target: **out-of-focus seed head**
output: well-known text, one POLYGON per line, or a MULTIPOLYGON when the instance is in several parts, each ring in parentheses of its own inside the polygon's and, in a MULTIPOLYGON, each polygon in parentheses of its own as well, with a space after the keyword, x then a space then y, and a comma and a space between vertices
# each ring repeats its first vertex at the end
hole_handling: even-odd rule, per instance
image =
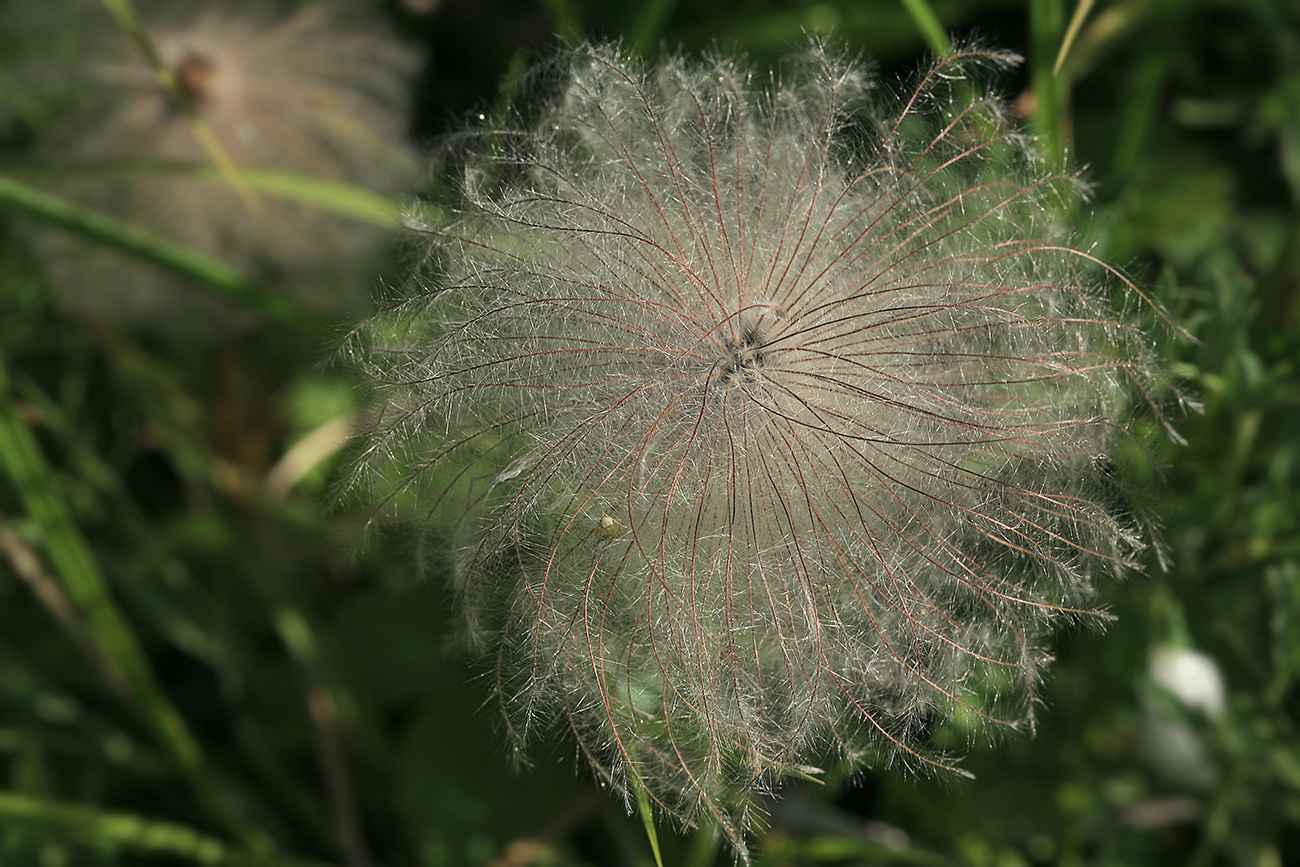
MULTIPOLYGON (((240 169, 276 169, 393 193, 406 186, 411 172, 404 141, 408 84, 414 70, 415 54, 370 18, 357 17, 343 2, 313 3, 290 13, 269 14, 265 3, 199 1, 143 5, 144 17, 160 59, 226 156, 240 169)), ((262 194, 256 207, 225 183, 166 169, 166 162, 205 163, 211 161, 185 112, 125 35, 101 11, 84 16, 99 29, 76 69, 80 87, 89 93, 50 134, 49 150, 65 164, 128 162, 118 172, 75 174, 58 184, 58 191, 197 251, 225 260, 266 281, 310 284, 300 300, 319 310, 354 304, 361 275, 346 270, 384 240, 382 230, 262 194)), ((82 256, 69 249, 55 258, 66 262, 57 285, 74 306, 91 315, 183 333, 206 333, 244 320, 145 268, 131 268, 114 254, 82 256)))
POLYGON ((365 464, 389 498, 413 497, 436 521, 457 518, 455 574, 470 638, 495 660, 501 702, 517 744, 540 726, 568 726, 599 777, 626 795, 639 788, 685 824, 711 814, 743 855, 752 794, 829 758, 948 766, 924 741, 929 722, 952 715, 1016 727, 1030 720, 1049 626, 1093 614, 1094 580, 1129 567, 1148 542, 1108 479, 1107 459, 1134 405, 1153 412, 1160 383, 1147 337, 1111 307, 1110 289, 1120 285, 1149 310, 1137 289, 1071 247, 1057 220, 1080 196, 1074 179, 1045 173, 979 76, 1015 61, 1007 54, 963 50, 941 61, 901 98, 887 95, 861 65, 814 45, 771 82, 730 58, 672 59, 645 69, 608 46, 574 52, 541 77, 545 110, 470 135, 450 164, 463 197, 451 219, 417 211, 410 222, 431 239, 425 270, 408 295, 357 332, 353 349, 382 392, 365 464))

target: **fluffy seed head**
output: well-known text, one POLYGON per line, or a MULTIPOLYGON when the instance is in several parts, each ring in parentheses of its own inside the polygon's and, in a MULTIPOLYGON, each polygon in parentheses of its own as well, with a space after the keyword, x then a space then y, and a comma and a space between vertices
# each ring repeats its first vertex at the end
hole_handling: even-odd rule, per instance
MULTIPOLYGON (((413 53, 390 35, 349 13, 342 2, 315 3, 287 14, 269 15, 265 3, 197 1, 146 5, 146 18, 160 59, 231 162, 244 169, 277 169, 392 192, 405 185, 409 172, 403 145, 406 95, 415 60, 413 53)), ((345 307, 358 276, 330 281, 333 270, 383 241, 383 231, 264 195, 256 208, 229 186, 166 169, 167 162, 210 162, 186 115, 128 39, 101 11, 84 17, 100 31, 75 69, 80 87, 90 93, 51 134, 50 150, 66 162, 135 161, 153 169, 74 176, 60 184, 60 191, 190 248, 227 261, 266 281, 312 274, 310 294, 300 300, 317 309, 345 307)), ((125 270, 119 260, 59 251, 54 260, 70 259, 56 282, 74 307, 96 316, 173 331, 207 333, 218 323, 242 323, 232 311, 199 301, 195 294, 147 269, 125 270)), ((59 25, 81 13, 68 7, 59 25)))
POLYGON ((540 113, 470 135, 451 171, 463 198, 452 219, 412 217, 431 242, 425 268, 412 293, 358 331, 355 354, 383 391, 366 463, 393 498, 431 482, 430 515, 458 515, 456 578, 470 637, 494 658, 502 705, 517 743, 557 719, 569 728, 599 776, 625 794, 640 788, 686 824, 710 813, 742 853, 750 793, 829 758, 946 763, 923 745, 929 720, 952 715, 1015 725, 1028 721, 1049 625, 1089 613, 1095 576, 1127 567, 1145 544, 1107 483, 1106 461, 1134 395, 1148 395, 1155 380, 1146 337, 1121 319, 1052 219, 1079 196, 1072 179, 1045 174, 974 76, 1013 57, 969 50, 944 59, 901 99, 884 96, 863 67, 815 45, 771 83, 732 59, 675 59, 644 69, 609 47, 581 50, 540 81, 551 94, 540 113))

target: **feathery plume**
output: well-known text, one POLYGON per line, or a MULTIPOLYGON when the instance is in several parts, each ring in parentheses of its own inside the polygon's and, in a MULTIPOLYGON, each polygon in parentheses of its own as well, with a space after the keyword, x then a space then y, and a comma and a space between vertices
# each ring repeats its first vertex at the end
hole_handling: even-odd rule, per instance
POLYGON ((432 243, 413 292, 354 334, 354 354, 382 391, 365 463, 389 498, 411 496, 436 521, 455 519, 456 579, 470 639, 493 658, 502 706, 517 745, 537 728, 563 720, 599 777, 631 800, 639 790, 686 825, 711 816, 745 857, 744 834, 755 817, 749 796, 826 759, 952 766, 924 744, 929 721, 952 715, 1016 727, 1029 722, 1049 626, 1092 615, 1095 578, 1130 567, 1147 540, 1107 481, 1107 460, 1134 399, 1149 407, 1160 382, 1147 337, 1113 309, 1091 256, 1071 249, 1053 217, 1080 195, 1075 179, 1045 174, 978 77, 1016 61, 1013 55, 968 49, 939 61, 903 99, 887 98, 862 65, 814 45, 772 84, 731 58, 671 59, 645 69, 610 46, 571 53, 538 79, 550 95, 540 113, 470 135, 448 171, 463 197, 452 219, 411 217, 432 243))

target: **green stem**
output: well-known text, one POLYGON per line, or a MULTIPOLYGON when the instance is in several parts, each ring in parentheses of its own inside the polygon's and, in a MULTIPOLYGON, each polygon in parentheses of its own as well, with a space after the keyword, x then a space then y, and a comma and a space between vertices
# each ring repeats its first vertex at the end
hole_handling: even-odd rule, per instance
MULTIPOLYGON (((248 184, 258 192, 385 228, 399 227, 403 205, 397 200, 362 187, 311 175, 265 168, 244 167, 241 172, 248 184)), ((118 159, 98 161, 65 162, 53 165, 9 164, 6 171, 13 177, 32 182, 73 177, 178 177, 216 183, 224 180, 220 171, 210 163, 176 160, 136 159, 118 159)))
POLYGON ((97 211, 71 202, 4 176, 0 175, 0 209, 8 208, 25 216, 100 243, 160 267, 260 313, 272 320, 306 329, 316 329, 322 327, 315 316, 298 305, 254 282, 232 267, 97 211))
POLYGON ((657 867, 664 867, 655 824, 653 812, 645 786, 638 777, 631 776, 629 782, 636 795, 637 807, 649 841, 657 867))
POLYGON ((1069 95, 1068 81, 1054 69, 1065 24, 1061 0, 1030 0, 1031 60, 1030 58, 1032 87, 1036 102, 1033 114, 1033 126, 1041 144, 1041 149, 1051 169, 1061 171, 1067 169, 1072 142, 1069 118, 1069 95))

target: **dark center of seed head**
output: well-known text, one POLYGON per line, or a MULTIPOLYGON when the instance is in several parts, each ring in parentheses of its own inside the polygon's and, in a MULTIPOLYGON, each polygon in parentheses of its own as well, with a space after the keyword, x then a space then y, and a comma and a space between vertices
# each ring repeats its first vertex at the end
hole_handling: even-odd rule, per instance
POLYGON ((737 335, 729 337, 723 343, 724 356, 719 366, 719 373, 725 381, 740 383, 750 383, 756 380, 755 370, 764 365, 766 358, 766 336, 754 326, 747 326, 737 335))
POLYGON ((217 69, 216 63, 205 55, 189 51, 174 66, 173 71, 180 89, 187 99, 196 106, 205 101, 211 94, 217 69))

